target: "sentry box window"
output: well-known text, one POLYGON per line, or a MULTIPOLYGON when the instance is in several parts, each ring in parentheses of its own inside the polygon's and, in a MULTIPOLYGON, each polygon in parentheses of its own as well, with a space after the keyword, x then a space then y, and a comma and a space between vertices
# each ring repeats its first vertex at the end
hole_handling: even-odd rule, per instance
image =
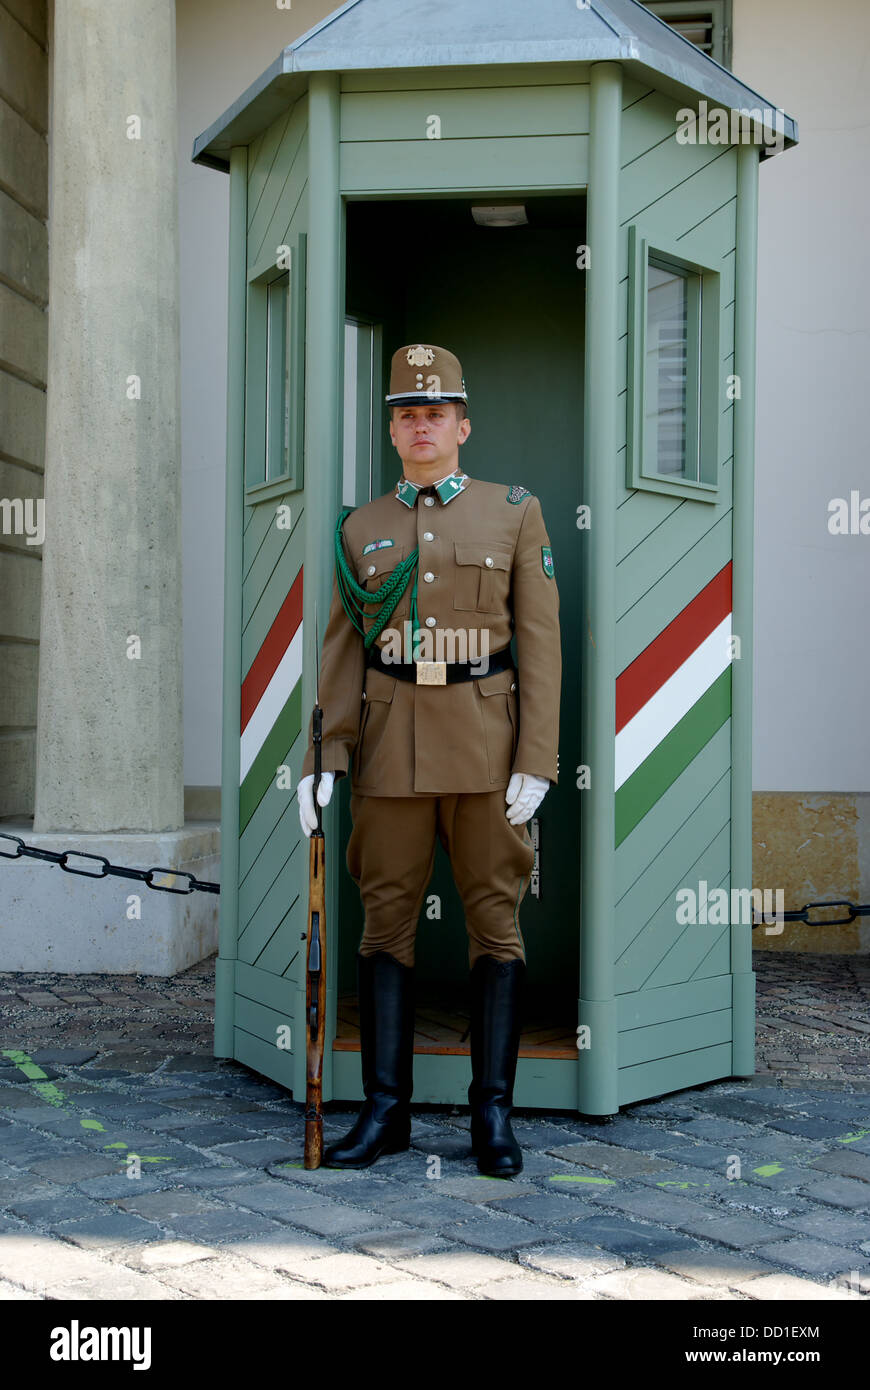
POLYGON ((302 487, 304 334, 305 238, 301 236, 278 265, 271 264, 264 270, 255 269, 249 280, 247 350, 247 387, 245 440, 245 467, 246 493, 297 491, 302 487))
POLYGON ((626 485, 632 487, 716 502, 718 494, 720 422, 723 392, 720 365, 720 274, 697 260, 687 259, 688 244, 653 242, 635 224, 629 227, 628 410, 626 485))

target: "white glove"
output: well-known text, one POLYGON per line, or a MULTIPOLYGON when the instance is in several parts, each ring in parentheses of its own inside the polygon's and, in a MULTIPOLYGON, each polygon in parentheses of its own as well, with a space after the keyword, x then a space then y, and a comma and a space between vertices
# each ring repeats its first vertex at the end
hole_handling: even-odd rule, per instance
POLYGON ((532 817, 550 786, 550 781, 530 774, 513 773, 505 794, 505 799, 509 807, 506 813, 509 822, 515 825, 524 823, 532 817))
MULTIPOLYGON (((314 776, 312 774, 301 778, 297 789, 300 823, 304 834, 308 837, 317 829, 317 819, 313 792, 314 776)), ((322 772, 318 789, 317 801, 322 808, 329 804, 332 794, 335 776, 334 772, 322 772)))

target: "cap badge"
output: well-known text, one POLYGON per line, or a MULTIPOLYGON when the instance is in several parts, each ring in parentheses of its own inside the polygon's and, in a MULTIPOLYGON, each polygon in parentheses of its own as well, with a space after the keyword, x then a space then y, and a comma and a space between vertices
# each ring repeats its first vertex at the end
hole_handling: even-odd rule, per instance
POLYGON ((420 344, 408 349, 407 356, 408 365, 421 367, 433 365, 435 356, 434 351, 430 348, 420 344))

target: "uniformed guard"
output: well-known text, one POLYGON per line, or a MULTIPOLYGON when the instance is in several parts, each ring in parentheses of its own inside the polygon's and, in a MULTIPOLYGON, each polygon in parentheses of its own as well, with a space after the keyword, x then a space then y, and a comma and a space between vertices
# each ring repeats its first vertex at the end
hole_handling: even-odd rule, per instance
MULTIPOLYGON (((550 543, 538 499, 519 484, 493 484, 470 478, 459 468, 459 450, 471 432, 464 379, 458 358, 442 347, 417 343, 400 348, 393 356, 389 391, 390 433, 404 469, 396 488, 362 507, 341 512, 336 529, 334 586, 320 669, 320 700, 324 713, 319 803, 328 804, 336 778, 350 773, 352 830, 347 849, 347 866, 360 891, 366 923, 357 954, 361 1056, 365 1102, 350 1133, 323 1153, 326 1166, 357 1169, 409 1147, 414 1031, 414 952, 417 923, 439 839, 447 852, 466 918, 471 972, 471 1141, 480 1172, 508 1177, 522 1170, 522 1155, 510 1125, 526 967, 518 916, 535 857, 526 823, 556 779, 561 671, 559 602, 550 543), (509 648, 516 637, 516 668, 509 648)), ((298 790, 300 821, 307 836, 315 828, 311 733, 298 790)))

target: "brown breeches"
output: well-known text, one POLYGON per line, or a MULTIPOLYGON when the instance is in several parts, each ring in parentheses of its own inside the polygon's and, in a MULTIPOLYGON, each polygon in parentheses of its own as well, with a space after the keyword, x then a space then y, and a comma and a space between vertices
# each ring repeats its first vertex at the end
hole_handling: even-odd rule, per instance
POLYGON ((413 966, 417 923, 433 867, 437 837, 448 854, 456 886, 462 900, 469 940, 469 966, 473 966, 480 955, 489 954, 500 960, 526 959, 518 918, 520 904, 528 886, 535 855, 527 825, 513 826, 507 821, 504 788, 490 792, 410 797, 376 797, 353 794, 349 803, 354 827, 347 846, 347 866, 360 891, 365 915, 365 928, 359 950, 363 956, 385 950, 406 966, 413 966))

